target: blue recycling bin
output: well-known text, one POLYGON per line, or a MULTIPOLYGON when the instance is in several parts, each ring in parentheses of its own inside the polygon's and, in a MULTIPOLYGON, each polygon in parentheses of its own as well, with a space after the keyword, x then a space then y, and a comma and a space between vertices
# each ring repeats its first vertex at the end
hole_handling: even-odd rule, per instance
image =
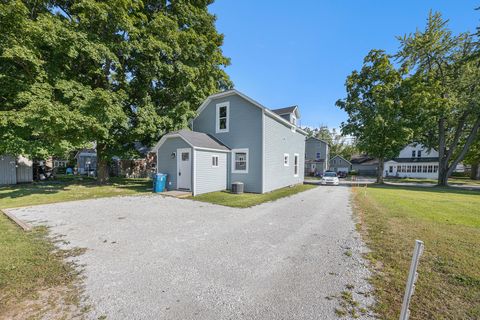
POLYGON ((153 190, 155 193, 162 192, 165 190, 166 183, 167 177, 169 175, 161 173, 156 173, 153 180, 153 190))

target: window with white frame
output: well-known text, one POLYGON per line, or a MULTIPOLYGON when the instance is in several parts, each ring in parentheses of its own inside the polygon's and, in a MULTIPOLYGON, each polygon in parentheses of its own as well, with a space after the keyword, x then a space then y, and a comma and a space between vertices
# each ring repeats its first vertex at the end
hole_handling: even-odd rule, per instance
POLYGON ((321 154, 322 153, 318 152, 316 154, 316 159, 320 159, 321 158, 321 154))
POLYGON ((218 167, 219 157, 217 155, 213 155, 215 156, 212 156, 212 167, 218 167))
POLYGON ((223 102, 225 103, 220 103, 216 105, 216 133, 228 132, 229 130, 229 102, 223 102))
POLYGON ((438 172, 438 165, 434 165, 433 168, 433 172, 436 173, 438 172))
POLYGON ((297 119, 295 115, 293 114, 291 114, 291 123, 295 125, 297 125, 297 119))
POLYGON ((248 173, 248 149, 236 149, 232 150, 232 172, 235 173, 248 173))
POLYGON ((428 165, 428 173, 432 173, 433 171, 433 166, 432 165, 428 165))
POLYGON ((296 176, 296 178, 299 174, 299 154, 294 154, 294 176, 296 176))
POLYGON ((289 166, 289 155, 290 154, 286 153, 285 152, 283 160, 284 164, 284 166, 289 166))
POLYGON ((413 159, 416 155, 416 150, 412 150, 412 157, 413 159))
POLYGON ((421 157, 422 152, 423 151, 419 150, 417 152, 417 157, 421 157))

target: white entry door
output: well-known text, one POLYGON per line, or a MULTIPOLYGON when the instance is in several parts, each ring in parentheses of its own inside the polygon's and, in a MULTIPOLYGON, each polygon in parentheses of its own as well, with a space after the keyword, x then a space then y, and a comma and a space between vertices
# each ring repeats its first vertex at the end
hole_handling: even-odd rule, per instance
POLYGON ((184 149, 177 149, 177 189, 184 189, 191 190, 191 148, 186 148, 184 149))

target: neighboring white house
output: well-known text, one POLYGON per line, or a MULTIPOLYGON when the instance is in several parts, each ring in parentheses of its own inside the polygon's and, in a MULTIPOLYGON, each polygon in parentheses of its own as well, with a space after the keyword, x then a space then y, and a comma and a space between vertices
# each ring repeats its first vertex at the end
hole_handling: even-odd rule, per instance
POLYGON ((385 162, 384 177, 396 177, 421 178, 438 179, 438 168, 439 160, 437 151, 432 149, 429 150, 421 144, 414 143, 405 147, 400 153, 398 157, 385 162))

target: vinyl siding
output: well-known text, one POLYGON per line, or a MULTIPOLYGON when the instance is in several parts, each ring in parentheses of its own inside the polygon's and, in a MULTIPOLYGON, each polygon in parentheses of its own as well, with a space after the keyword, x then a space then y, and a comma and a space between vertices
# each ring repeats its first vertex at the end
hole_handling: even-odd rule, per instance
POLYGON ((351 169, 351 164, 343 159, 339 157, 335 157, 330 160, 330 164, 329 166, 330 170, 337 172, 340 168, 341 169, 347 168, 349 172, 351 169))
POLYGON ((195 150, 194 154, 195 163, 195 167, 194 171, 196 176, 195 180, 194 195, 216 191, 225 190, 227 186, 227 153, 210 151, 195 150), (212 167, 212 156, 218 156, 218 167, 212 167))
POLYGON ((292 132, 290 126, 286 126, 273 119, 266 114, 264 118, 265 124, 265 155, 264 192, 268 192, 286 186, 302 183, 304 179, 304 174, 305 136, 297 132, 292 132), (299 163, 298 176, 294 177, 294 155, 296 152, 299 156, 299 163), (284 166, 284 154, 289 153, 289 166, 284 166))
POLYGON ((29 160, 23 157, 19 157, 17 163, 16 173, 16 177, 17 183, 25 183, 32 182, 33 180, 33 170, 32 161, 29 160))
POLYGON ((248 166, 248 173, 232 173, 231 162, 231 155, 227 155, 227 185, 229 189, 232 181, 239 181, 244 183, 245 191, 258 193, 262 193, 262 110, 239 96, 232 95, 227 97, 213 99, 197 117, 192 121, 192 130, 207 133, 213 136, 231 149, 249 149, 248 166), (229 132, 216 133, 216 104, 229 101, 229 132))
POLYGON ((5 155, 0 155, 0 185, 4 185, 15 184, 17 183, 16 174, 16 162, 14 157, 5 155))
MULTIPOLYGON (((173 152, 177 153, 177 148, 192 148, 184 140, 178 137, 174 137, 166 140, 158 150, 157 155, 157 173, 164 173, 168 174, 166 186, 167 190, 175 190, 177 187, 177 158, 171 159, 171 155, 173 152)), ((194 162, 193 149, 191 153, 192 161, 192 167, 194 162)), ((192 173, 192 180, 193 178, 193 171, 192 173)))
POLYGON ((312 160, 316 161, 318 160, 316 156, 317 153, 320 153, 320 159, 326 160, 320 164, 316 167, 316 171, 322 173, 328 169, 329 150, 328 146, 325 142, 314 139, 307 139, 305 145, 305 160, 312 160))

